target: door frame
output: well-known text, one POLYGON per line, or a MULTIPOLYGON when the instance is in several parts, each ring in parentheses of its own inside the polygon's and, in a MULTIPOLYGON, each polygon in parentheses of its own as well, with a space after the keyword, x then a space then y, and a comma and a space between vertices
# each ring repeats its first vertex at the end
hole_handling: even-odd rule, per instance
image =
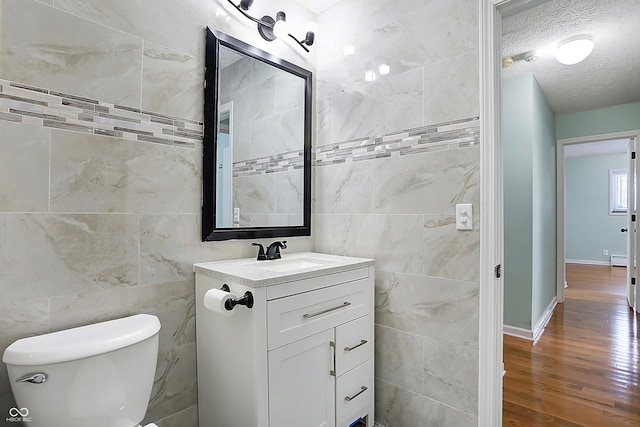
POLYGON ((564 302, 564 287, 566 280, 565 251, 566 242, 565 227, 566 229, 565 184, 565 164, 564 147, 570 145, 618 139, 630 139, 639 135, 640 130, 631 130, 611 133, 590 135, 578 137, 557 139, 557 157, 556 155, 557 171, 557 295, 558 303, 564 302))
MULTIPOLYGON (((479 87, 480 109, 480 209, 481 213, 480 228, 480 276, 479 299, 479 362, 478 385, 478 426, 502 426, 503 330, 503 306, 504 296, 502 279, 496 276, 495 267, 501 265, 503 258, 503 216, 502 137, 502 81, 501 58, 502 18, 542 4, 549 0, 479 0, 479 87)), ((557 177, 558 182, 562 182, 562 204, 558 204, 558 215, 562 214, 562 229, 561 250, 558 248, 558 259, 563 255, 557 274, 558 287, 562 286, 562 298, 564 298, 564 151, 562 151, 562 162, 557 161, 557 167, 562 164, 562 181, 557 177)), ((603 135, 572 138, 558 140, 558 148, 580 139, 584 142, 602 139, 603 135)), ((639 130, 605 135, 619 135, 623 138, 638 136, 639 130)))
POLYGON ((495 271, 503 263, 503 187, 502 164, 502 70, 501 66, 502 18, 512 15, 544 3, 550 0, 478 0, 480 21, 479 30, 479 87, 480 109, 480 270, 479 305, 479 362, 478 385, 478 426, 502 426, 502 383, 504 370, 503 357, 503 308, 504 294, 502 277, 495 271))

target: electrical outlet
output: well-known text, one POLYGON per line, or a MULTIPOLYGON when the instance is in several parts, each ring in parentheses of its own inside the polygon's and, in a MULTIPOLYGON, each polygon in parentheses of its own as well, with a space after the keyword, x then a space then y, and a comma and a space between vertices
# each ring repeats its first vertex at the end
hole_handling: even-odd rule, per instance
POLYGON ((609 255, 609 251, 606 249, 604 249, 602 253, 603 253, 604 256, 608 256, 609 255))

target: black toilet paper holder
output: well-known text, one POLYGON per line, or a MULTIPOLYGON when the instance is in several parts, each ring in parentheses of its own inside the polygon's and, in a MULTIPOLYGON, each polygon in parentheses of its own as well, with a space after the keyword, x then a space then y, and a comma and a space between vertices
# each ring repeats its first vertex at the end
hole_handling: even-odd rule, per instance
MULTIPOLYGON (((237 305, 243 305, 250 309, 254 306, 254 299, 252 294, 250 291, 246 291, 244 295, 240 298, 236 299, 230 299, 225 302, 225 310, 230 311, 237 305)), ((227 284, 223 284, 223 285, 220 289, 226 292, 230 292, 230 288, 227 284)))

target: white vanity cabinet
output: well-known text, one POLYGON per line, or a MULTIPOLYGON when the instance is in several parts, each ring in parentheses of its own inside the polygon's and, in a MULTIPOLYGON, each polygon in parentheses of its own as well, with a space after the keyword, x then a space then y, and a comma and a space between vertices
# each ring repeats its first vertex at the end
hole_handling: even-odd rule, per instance
POLYGON ((283 260, 271 261, 240 260, 196 265, 196 318, 197 326, 199 426, 206 427, 372 427, 374 419, 373 406, 374 347, 373 342, 374 269, 373 260, 308 253, 284 255, 283 260), (208 289, 220 288, 227 283, 231 292, 239 297, 249 290, 254 296, 254 308, 236 306, 228 316, 207 310, 202 302, 208 289), (295 258, 314 259, 316 266, 283 272, 275 270, 295 258), (235 262, 240 266, 229 266, 235 262))

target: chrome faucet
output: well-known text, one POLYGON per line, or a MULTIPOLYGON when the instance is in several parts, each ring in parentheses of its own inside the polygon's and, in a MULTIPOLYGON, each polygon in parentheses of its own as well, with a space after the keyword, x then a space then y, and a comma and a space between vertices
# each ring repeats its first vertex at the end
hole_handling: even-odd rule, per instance
POLYGON ((269 245, 266 251, 266 259, 268 260, 281 259, 281 257, 280 248, 285 249, 287 248, 286 243, 286 241, 275 241, 269 245))

